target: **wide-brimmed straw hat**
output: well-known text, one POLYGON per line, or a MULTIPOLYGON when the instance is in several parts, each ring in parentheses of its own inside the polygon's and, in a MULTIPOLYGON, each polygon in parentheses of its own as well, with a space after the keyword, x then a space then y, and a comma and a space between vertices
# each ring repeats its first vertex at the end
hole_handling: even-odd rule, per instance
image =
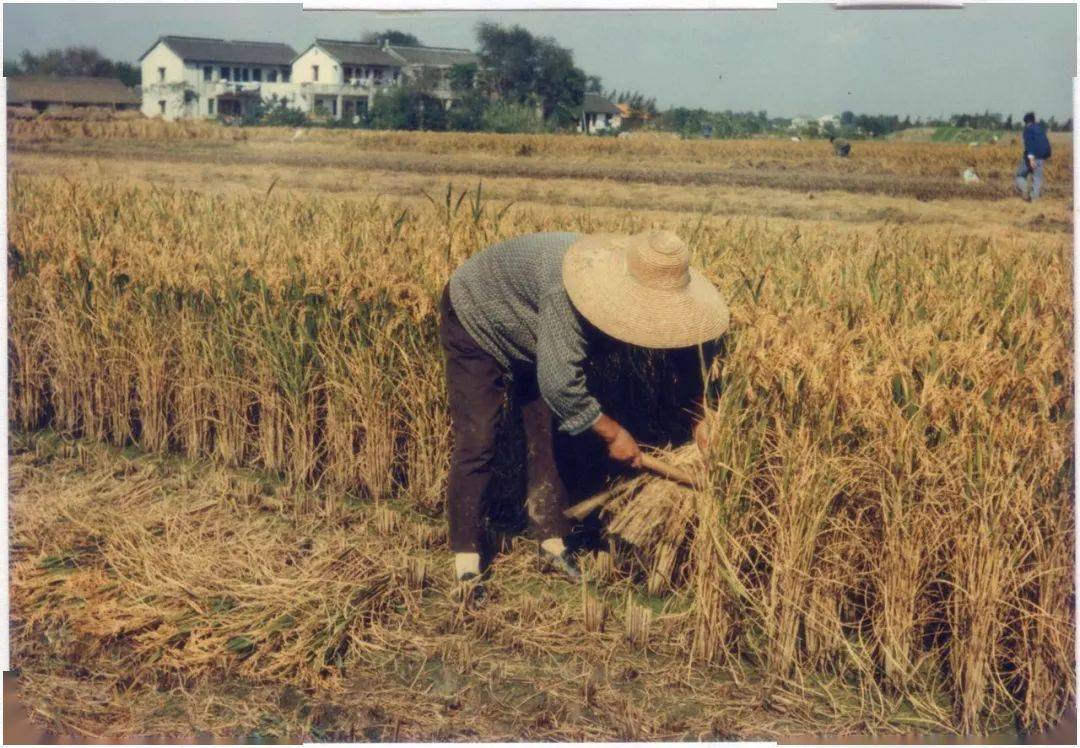
POLYGON ((689 263, 689 249, 679 237, 669 231, 651 231, 631 236, 600 234, 583 237, 568 248, 563 263, 563 281, 570 299, 576 308, 587 320, 609 336, 634 345, 650 348, 674 348, 695 345, 720 337, 729 327, 729 309, 723 294, 689 263))

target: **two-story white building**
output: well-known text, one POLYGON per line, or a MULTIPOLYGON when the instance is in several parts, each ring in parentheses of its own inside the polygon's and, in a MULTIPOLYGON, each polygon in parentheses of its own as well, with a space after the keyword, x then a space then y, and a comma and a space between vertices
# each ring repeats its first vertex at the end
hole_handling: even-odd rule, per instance
POLYGON ((465 49, 363 43, 319 38, 299 55, 287 44, 164 35, 139 58, 142 71, 142 112, 148 116, 170 119, 245 115, 256 103, 276 98, 305 113, 352 119, 366 112, 378 91, 423 77, 427 92, 448 104, 453 99, 448 74, 453 65, 478 63, 477 55, 465 49))
POLYGON ((268 100, 275 96, 285 99, 292 106, 298 106, 296 87, 291 84, 292 64, 297 55, 291 46, 281 43, 237 41, 198 37, 162 36, 139 59, 142 75, 142 111, 147 116, 167 119, 213 117, 220 115, 241 116, 260 100, 268 100))
POLYGON ((480 60, 476 54, 468 50, 456 48, 421 46, 387 45, 386 49, 401 61, 403 75, 409 79, 416 79, 426 75, 429 93, 449 105, 453 97, 449 75, 452 68, 459 65, 480 65, 480 60))
POLYGON ((366 43, 342 40, 316 39, 314 43, 301 53, 293 63, 293 81, 299 88, 299 99, 305 112, 322 114, 338 118, 348 118, 361 115, 370 107, 373 98, 380 90, 424 77, 428 93, 447 103, 453 98, 447 73, 457 64, 476 64, 479 60, 474 53, 463 49, 366 43))
POLYGON ((336 40, 316 39, 314 43, 296 57, 293 63, 293 80, 299 91, 299 108, 308 113, 321 114, 336 118, 349 118, 366 113, 375 92, 386 86, 396 85, 401 81, 402 69, 400 60, 388 52, 386 46, 336 40))

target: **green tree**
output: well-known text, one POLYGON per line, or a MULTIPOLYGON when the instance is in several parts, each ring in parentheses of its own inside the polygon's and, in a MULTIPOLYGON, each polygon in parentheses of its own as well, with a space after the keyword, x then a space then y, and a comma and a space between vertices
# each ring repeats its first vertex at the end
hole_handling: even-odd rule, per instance
POLYGON ((478 75, 478 66, 474 63, 460 63, 451 67, 448 73, 447 78, 452 91, 456 93, 461 93, 473 90, 476 86, 478 75))
POLYGON ((538 70, 535 87, 545 120, 552 119, 558 125, 566 126, 576 123, 584 100, 586 77, 583 71, 574 65, 571 52, 548 39, 540 39, 537 48, 538 70))
POLYGON ((400 130, 443 130, 446 126, 446 112, 441 101, 431 96, 414 86, 406 85, 392 87, 377 94, 374 98, 369 115, 369 122, 375 129, 400 130))
POLYGON ((243 125, 266 125, 295 127, 305 125, 307 121, 307 115, 303 112, 289 106, 287 100, 274 95, 269 101, 261 101, 249 110, 242 120, 243 125))
POLYGON ((477 28, 477 34, 483 86, 493 98, 520 105, 539 106, 545 119, 553 118, 562 125, 574 121, 584 98, 586 79, 584 72, 574 65, 571 52, 555 43, 553 39, 536 37, 520 26, 505 28, 489 22, 481 22, 477 28))
POLYGON ((506 30, 494 23, 482 22, 477 27, 477 34, 484 87, 491 93, 501 98, 518 102, 526 100, 532 92, 535 79, 535 41, 531 34, 518 25, 506 30))
POLYGON ((392 45, 411 46, 420 46, 420 41, 415 35, 408 33, 389 29, 379 32, 370 32, 363 35, 362 40, 365 43, 381 45, 387 43, 392 45))
POLYGON ((17 63, 5 62, 5 72, 9 74, 104 77, 117 78, 126 85, 131 86, 138 85, 141 80, 141 68, 126 62, 115 62, 103 56, 96 48, 83 46, 74 46, 63 48, 53 48, 37 56, 26 49, 22 52, 17 63))
POLYGON ((544 132, 546 128, 544 122, 537 114, 534 108, 529 105, 497 101, 489 104, 484 110, 481 117, 482 130, 499 133, 533 133, 544 132))
POLYGON ((446 121, 447 129, 458 131, 478 131, 484 129, 484 115, 490 103, 486 95, 476 90, 469 90, 455 99, 446 114, 446 121))

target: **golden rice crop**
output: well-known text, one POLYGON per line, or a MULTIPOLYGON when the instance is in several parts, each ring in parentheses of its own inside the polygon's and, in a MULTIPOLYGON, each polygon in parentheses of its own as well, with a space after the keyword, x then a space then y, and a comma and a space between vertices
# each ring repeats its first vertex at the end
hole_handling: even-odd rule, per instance
MULTIPOLYGON (((614 529, 644 547, 643 585, 652 593, 686 596, 686 615, 659 618, 638 602, 606 603, 582 591, 589 631, 624 637, 627 647, 648 651, 674 640, 692 668, 755 666, 777 689, 773 704, 834 679, 858 691, 863 715, 903 703, 920 721, 970 733, 1010 722, 1036 728, 1054 722, 1074 694, 1071 248, 1066 236, 1014 234, 984 237, 933 229, 795 230, 758 220, 705 218, 667 225, 689 241, 696 260, 731 298, 733 322, 717 372, 706 454, 677 453, 700 474, 704 489, 687 493, 647 480, 615 506, 614 529), (623 626, 604 626, 606 613, 623 615, 623 626), (675 506, 661 527, 647 519, 675 506)), ((452 269, 471 253, 500 237, 536 230, 639 231, 652 225, 641 217, 485 205, 480 194, 449 190, 423 207, 273 195, 226 196, 82 181, 19 177, 9 181, 9 415, 18 429, 40 428, 271 471, 296 487, 281 500, 294 518, 334 519, 341 495, 381 505, 368 529, 383 536, 400 530, 382 502, 393 501, 429 514, 440 508, 449 438, 433 302, 452 269)), ((378 556, 347 552, 338 535, 323 540, 304 567, 276 577, 270 559, 251 558, 259 594, 291 599, 297 634, 259 628, 268 622, 215 612, 213 641, 247 653, 252 629, 269 644, 239 666, 250 677, 332 678, 334 657, 312 666, 312 642, 374 652, 396 598, 378 556), (355 597, 336 584, 345 576, 371 593, 355 597)), ((190 562, 136 533, 119 539, 99 574, 103 586, 116 574, 174 602, 190 562), (152 557, 157 573, 125 568, 132 558, 152 557)), ((30 575, 14 574, 14 609, 43 628, 61 614, 105 644, 115 630, 90 631, 96 589, 59 590, 30 575), (92 602, 83 613, 70 596, 92 602)), ((222 651, 197 645, 210 632, 202 610, 190 631, 147 633, 139 651, 156 650, 180 674, 227 667, 222 651)), ((527 648, 570 651, 557 604, 523 612, 538 627, 527 648)), ((402 566, 406 587, 419 585, 427 572, 402 566)), ((197 601, 225 594, 208 586, 193 591, 197 601)), ((272 609, 252 596, 237 610, 272 609)), ((515 631, 494 628, 489 635, 517 641, 515 631)), ((254 534, 243 542, 256 554, 263 541, 254 534)))

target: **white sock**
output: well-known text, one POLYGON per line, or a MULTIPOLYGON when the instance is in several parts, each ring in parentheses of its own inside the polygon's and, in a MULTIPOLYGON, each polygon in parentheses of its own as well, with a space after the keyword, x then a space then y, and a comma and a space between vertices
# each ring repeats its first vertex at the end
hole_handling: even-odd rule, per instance
POLYGON ((465 574, 471 573, 477 575, 480 573, 480 557, 479 553, 454 553, 454 562, 456 578, 460 580, 465 574))
POLYGON ((546 552, 554 556, 560 556, 566 549, 564 541, 561 537, 551 537, 553 538, 548 538, 541 542, 541 548, 546 552))

